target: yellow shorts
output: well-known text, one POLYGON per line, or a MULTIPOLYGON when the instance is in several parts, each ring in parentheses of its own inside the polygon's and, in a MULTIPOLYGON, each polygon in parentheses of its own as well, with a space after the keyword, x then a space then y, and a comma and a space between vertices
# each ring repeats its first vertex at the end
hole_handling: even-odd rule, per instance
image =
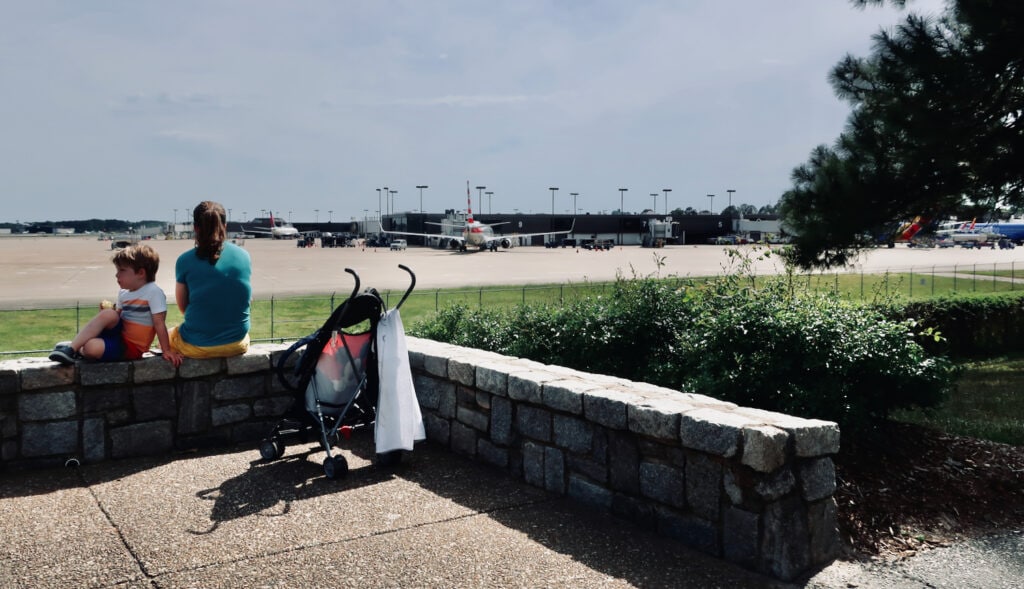
POLYGON ((189 358, 199 359, 228 357, 246 354, 250 341, 248 333, 240 340, 236 342, 214 346, 198 346, 187 343, 181 337, 176 326, 169 330, 170 347, 175 351, 189 358))

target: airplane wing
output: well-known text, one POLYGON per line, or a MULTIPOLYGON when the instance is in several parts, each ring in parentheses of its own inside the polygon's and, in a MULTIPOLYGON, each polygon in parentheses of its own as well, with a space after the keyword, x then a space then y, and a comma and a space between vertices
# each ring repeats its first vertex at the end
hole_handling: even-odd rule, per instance
POLYGON ((575 220, 574 218, 571 228, 567 230, 548 231, 532 233, 514 233, 506 235, 497 235, 487 238, 487 242, 498 241, 510 237, 520 238, 529 237, 566 234, 574 232, 575 220))
POLYGON ((272 229, 258 228, 249 228, 242 226, 243 232, 251 234, 256 234, 273 235, 272 229))
POLYGON ((464 240, 462 236, 455 236, 438 233, 424 233, 408 232, 388 230, 384 230, 382 226, 378 224, 380 233, 392 235, 402 235, 429 238, 445 238, 456 242, 461 245, 464 240))

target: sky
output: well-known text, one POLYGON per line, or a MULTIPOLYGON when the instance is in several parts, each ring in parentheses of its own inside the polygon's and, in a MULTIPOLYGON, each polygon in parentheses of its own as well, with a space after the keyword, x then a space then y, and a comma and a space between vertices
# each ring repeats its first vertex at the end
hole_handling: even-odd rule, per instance
MULTIPOLYGON (((872 35, 903 20, 907 14, 890 7, 853 8, 847 0, 492 0, 295 0, 181 0, 176 2, 0 0, 0 223, 99 218, 183 220, 202 199, 222 202, 233 220, 248 220, 267 210, 295 222, 358 220, 388 207, 377 188, 393 189, 393 211, 465 209, 467 180, 476 212, 570 213, 655 210, 676 208, 723 209, 729 201, 759 206, 775 202, 791 185, 790 174, 818 144, 831 144, 841 132, 850 107, 835 97, 826 77, 843 55, 869 55, 872 35)), ((942 0, 915 0, 908 10, 935 15, 942 7, 942 0)))

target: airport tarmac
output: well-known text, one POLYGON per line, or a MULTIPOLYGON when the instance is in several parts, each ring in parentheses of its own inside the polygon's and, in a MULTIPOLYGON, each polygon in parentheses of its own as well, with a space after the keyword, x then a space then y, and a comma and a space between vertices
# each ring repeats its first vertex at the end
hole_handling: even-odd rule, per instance
MULTIPOLYGON (((240 243, 252 255, 254 297, 262 299, 278 296, 339 293, 346 296, 354 284, 344 269, 349 266, 361 276, 363 286, 399 291, 408 287, 408 275, 396 266, 404 263, 417 274, 417 290, 469 286, 569 283, 612 280, 617 276, 714 276, 735 265, 728 254, 730 249, 753 252, 754 268, 758 274, 777 273, 784 269, 777 257, 760 258, 767 248, 680 245, 654 249, 626 246, 603 252, 569 248, 519 247, 507 250, 464 253, 420 247, 394 252, 384 248, 299 248, 290 240, 248 239, 240 243)), ((86 236, 5 236, 0 239, 0 309, 37 308, 79 303, 90 304, 117 296, 109 242, 86 236)), ((865 254, 852 269, 871 272, 900 271, 938 267, 985 268, 1024 263, 1024 247, 1011 250, 924 249, 900 247, 875 249, 865 254)), ((160 253, 162 265, 156 282, 174 299, 174 260, 194 243, 190 240, 147 240, 160 253)))

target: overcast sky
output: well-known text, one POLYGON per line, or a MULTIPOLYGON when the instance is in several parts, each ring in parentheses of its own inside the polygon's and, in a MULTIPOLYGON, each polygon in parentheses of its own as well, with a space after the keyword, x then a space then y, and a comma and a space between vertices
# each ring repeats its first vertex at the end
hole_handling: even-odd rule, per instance
MULTIPOLYGON (((834 97, 826 74, 844 54, 867 55, 873 33, 906 17, 891 7, 856 10, 845 0, 608 0, 188 1, 176 2, 0 0, 0 186, 4 202, 0 222, 103 218, 180 220, 201 199, 222 201, 236 221, 270 208, 294 221, 336 221, 376 214, 379 187, 395 189, 394 210, 420 210, 419 185, 425 185, 422 208, 430 212, 466 207, 466 180, 470 182, 476 210, 479 184, 494 194, 483 198, 483 211, 550 213, 554 185, 556 214, 573 210, 573 191, 581 213, 618 210, 623 187, 627 212, 665 204, 663 188, 671 188, 667 207, 724 208, 730 188, 735 203, 772 204, 790 185, 790 173, 819 144, 832 142, 841 130, 849 108, 834 97)), ((942 0, 916 0, 909 9, 935 15, 942 0)))

